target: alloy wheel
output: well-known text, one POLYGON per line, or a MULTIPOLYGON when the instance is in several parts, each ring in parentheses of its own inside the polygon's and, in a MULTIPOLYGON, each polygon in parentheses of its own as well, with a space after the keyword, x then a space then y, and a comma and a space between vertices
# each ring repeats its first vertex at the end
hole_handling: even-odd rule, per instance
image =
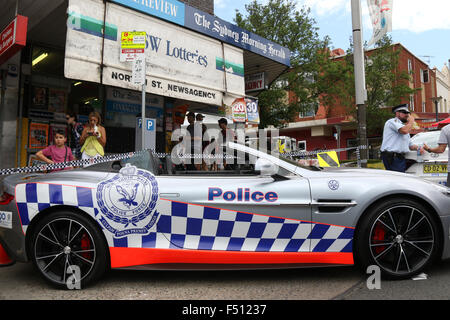
POLYGON ((375 220, 370 230, 369 245, 370 252, 376 264, 390 274, 399 276, 414 273, 427 263, 431 257, 435 246, 436 238, 432 223, 426 214, 414 207, 406 205, 400 205, 389 208, 381 213, 375 220))

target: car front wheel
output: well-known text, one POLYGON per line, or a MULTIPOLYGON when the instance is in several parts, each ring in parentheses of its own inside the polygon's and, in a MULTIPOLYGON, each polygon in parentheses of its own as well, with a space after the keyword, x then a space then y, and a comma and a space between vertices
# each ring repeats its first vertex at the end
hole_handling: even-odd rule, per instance
POLYGON ((385 277, 395 279, 403 279, 411 277, 421 272, 431 264, 436 257, 440 249, 439 232, 439 227, 432 215, 426 207, 416 201, 405 199, 392 199, 375 207, 367 214, 356 232, 355 251, 358 263, 366 269, 369 265, 377 265, 385 277))

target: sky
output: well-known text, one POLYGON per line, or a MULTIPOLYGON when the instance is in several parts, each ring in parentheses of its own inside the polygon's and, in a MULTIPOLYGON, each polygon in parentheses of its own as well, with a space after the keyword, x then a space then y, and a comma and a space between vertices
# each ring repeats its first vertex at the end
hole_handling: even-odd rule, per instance
MULTIPOLYGON (((400 43, 418 58, 428 64, 430 68, 436 67, 441 71, 445 64, 449 66, 450 52, 450 0, 393 0, 392 29, 389 33, 394 43, 400 43)), ((351 7, 351 0, 296 0, 298 8, 305 6, 311 9, 310 17, 314 19, 319 30, 319 35, 322 39, 327 35, 331 38, 332 48, 341 48, 345 51, 349 46, 349 40, 352 34, 351 7)), ((253 1, 250 0, 215 0, 215 15, 224 20, 233 23, 236 8, 246 17, 245 5, 253 1)), ((372 27, 368 8, 366 0, 361 0, 363 35, 363 41, 369 42, 372 36, 372 27)), ((261 3, 267 3, 267 0, 256 0, 261 3)))

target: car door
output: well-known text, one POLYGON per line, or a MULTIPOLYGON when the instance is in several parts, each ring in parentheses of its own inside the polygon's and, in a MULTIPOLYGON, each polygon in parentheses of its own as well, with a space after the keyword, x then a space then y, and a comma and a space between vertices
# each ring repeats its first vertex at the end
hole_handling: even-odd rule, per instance
POLYGON ((279 251, 306 252, 310 249, 308 236, 311 232, 311 205, 309 180, 295 175, 275 178, 256 174, 250 175, 235 175, 231 173, 204 172, 181 176, 164 176, 158 177, 160 200, 166 203, 158 222, 157 230, 167 238, 174 247, 188 249, 246 251, 279 251))

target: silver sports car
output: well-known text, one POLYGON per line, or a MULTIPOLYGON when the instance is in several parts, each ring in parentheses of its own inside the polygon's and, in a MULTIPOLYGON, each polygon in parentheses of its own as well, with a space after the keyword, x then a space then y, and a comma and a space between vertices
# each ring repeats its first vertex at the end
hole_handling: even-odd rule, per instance
POLYGON ((162 159, 151 152, 140 152, 125 160, 107 162, 76 169, 44 174, 12 175, 5 179, 0 209, 5 217, 0 223, 0 244, 12 260, 22 262, 31 261, 42 276, 52 284, 61 287, 85 286, 98 278, 110 268, 198 269, 205 268, 231 269, 236 268, 279 268, 360 264, 364 269, 371 265, 377 265, 384 275, 391 278, 410 277, 422 271, 436 259, 449 257, 450 195, 448 188, 409 175, 373 169, 350 169, 310 170, 294 163, 239 144, 229 143, 228 155, 219 166, 202 162, 195 168, 169 158, 162 159))

